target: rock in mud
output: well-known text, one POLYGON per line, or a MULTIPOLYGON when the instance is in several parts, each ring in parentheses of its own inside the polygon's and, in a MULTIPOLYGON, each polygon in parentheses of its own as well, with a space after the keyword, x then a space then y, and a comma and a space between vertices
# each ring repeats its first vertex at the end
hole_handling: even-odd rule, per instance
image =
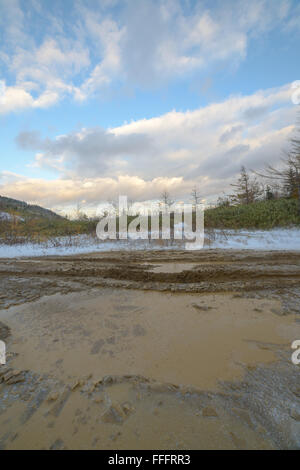
POLYGON ((49 395, 48 400, 50 402, 56 401, 59 397, 60 396, 59 392, 53 392, 49 395))
POLYGON ((3 377, 10 369, 6 366, 3 365, 0 369, 0 384, 3 379, 3 377))
POLYGON ((208 311, 212 309, 213 308, 205 305, 201 306, 203 305, 199 305, 195 303, 191 305, 196 309, 200 311, 208 311))
POLYGON ((50 448, 50 450, 66 450, 66 447, 62 439, 57 439, 52 445, 50 448))
POLYGON ((71 390, 74 391, 82 385, 81 381, 79 380, 75 380, 71 385, 71 390))
POLYGON ((292 411, 291 409, 290 415, 293 419, 299 422, 300 420, 300 411, 298 411, 294 409, 292 411))
POLYGON ((71 392, 71 390, 67 387, 59 393, 59 397, 55 400, 55 403, 49 413, 54 416, 57 417, 59 416, 66 403, 70 396, 71 392))
POLYGON ((214 408, 210 407, 205 407, 202 411, 203 418, 204 417, 218 417, 218 414, 214 408))
POLYGON ((8 338, 11 334, 10 328, 1 322, 0 323, 0 340, 4 341, 4 340, 8 338))
POLYGON ((124 404, 123 402, 122 408, 123 412, 127 415, 131 414, 134 410, 134 408, 130 402, 125 402, 124 404))
POLYGON ((115 423, 119 424, 123 423, 123 422, 126 417, 126 415, 123 409, 120 405, 121 404, 114 402, 116 403, 111 404, 109 408, 102 414, 102 420, 107 423, 115 423))
POLYGON ((8 385, 10 385, 22 382, 25 380, 25 377, 23 372, 18 370, 10 370, 4 375, 2 375, 2 381, 6 383, 8 385))

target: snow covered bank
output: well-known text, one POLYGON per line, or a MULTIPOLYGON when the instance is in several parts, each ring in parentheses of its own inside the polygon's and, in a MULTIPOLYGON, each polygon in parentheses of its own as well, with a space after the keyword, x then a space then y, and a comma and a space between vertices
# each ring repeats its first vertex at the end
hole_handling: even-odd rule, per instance
POLYGON ((267 231, 261 230, 257 230, 253 231, 249 230, 226 231, 225 235, 219 231, 216 231, 216 237, 210 247, 210 248, 233 249, 274 250, 300 251, 300 229, 296 228, 290 229, 275 229, 267 231))
MULTIPOLYGON (((87 236, 73 237, 71 244, 69 239, 59 238, 56 243, 35 244, 31 243, 16 245, 0 245, 0 258, 6 258, 48 256, 62 256, 98 252, 122 250, 184 249, 184 242, 162 244, 160 241, 150 243, 146 240, 128 241, 103 241, 87 236)), ((215 231, 215 239, 210 244, 206 244, 204 249, 231 249, 242 250, 246 249, 257 250, 275 250, 300 251, 300 229, 292 228, 294 229, 276 229, 268 231, 257 230, 257 231, 244 230, 223 232, 219 231, 215 231)))
MULTIPOLYGON (((80 236, 72 237, 72 241, 68 238, 65 239, 61 238, 57 239, 57 243, 50 242, 38 244, 39 243, 29 243, 9 245, 1 244, 0 242, 0 258, 34 257, 43 256, 64 256, 97 252, 115 251, 122 250, 138 250, 153 249, 154 245, 150 244, 147 240, 129 241, 125 240, 119 241, 102 241, 89 236, 81 235, 80 236)), ((177 248, 173 246, 155 246, 155 249, 164 249, 177 248)))

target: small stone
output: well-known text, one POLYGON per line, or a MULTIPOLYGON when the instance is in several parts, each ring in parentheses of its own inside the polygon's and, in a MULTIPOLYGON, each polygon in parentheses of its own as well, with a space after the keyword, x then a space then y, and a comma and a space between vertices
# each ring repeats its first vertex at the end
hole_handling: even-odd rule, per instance
POLYGON ((205 417, 218 417, 218 414, 214 408, 210 407, 205 407, 202 411, 202 416, 205 417))
POLYGON ((103 402, 103 397, 99 396, 97 396, 94 398, 94 402, 98 404, 103 402))
POLYGON ((194 303, 191 305, 196 309, 202 311, 208 311, 212 309, 213 308, 206 305, 201 305, 194 303))
POLYGON ((15 375, 16 375, 20 372, 17 371, 9 370, 3 377, 4 382, 6 382, 15 375))
POLYGON ((59 397, 59 393, 57 392, 53 392, 49 395, 48 400, 49 402, 54 401, 56 401, 59 397))
POLYGON ((81 385, 81 381, 78 381, 78 380, 74 382, 71 386, 71 390, 74 391, 81 385))
POLYGON ((296 411, 298 410, 293 409, 292 411, 291 409, 290 415, 294 420, 299 421, 300 421, 300 412, 296 411))
POLYGON ((16 370, 14 371, 10 371, 6 374, 4 375, 3 380, 9 385, 15 384, 21 382, 25 380, 24 376, 22 372, 23 371, 16 370))
POLYGON ((122 408, 125 414, 128 415, 134 411, 134 409, 130 402, 125 402, 122 406, 122 408))
POLYGON ((122 408, 119 403, 114 403, 103 413, 102 418, 103 421, 109 423, 122 423, 126 417, 124 412, 122 408))
POLYGON ((24 381, 25 379, 24 375, 21 373, 20 373, 16 375, 10 379, 5 382, 9 385, 11 385, 16 384, 24 381))
POLYGON ((66 448, 64 442, 63 443, 62 439, 58 439, 51 445, 50 450, 66 450, 66 448))

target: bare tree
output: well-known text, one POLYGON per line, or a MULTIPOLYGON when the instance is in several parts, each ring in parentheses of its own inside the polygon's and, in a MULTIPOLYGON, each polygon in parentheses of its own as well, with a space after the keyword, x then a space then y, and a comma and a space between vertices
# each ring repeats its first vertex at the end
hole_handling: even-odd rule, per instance
POLYGON ((217 207, 229 207, 230 205, 230 197, 224 194, 223 196, 219 196, 217 202, 217 207))
POLYGON ((280 168, 275 168, 270 165, 266 166, 264 173, 254 172, 258 175, 281 184, 285 196, 291 198, 296 198, 298 201, 298 212, 300 216, 300 128, 298 124, 298 129, 295 137, 290 140, 290 147, 286 154, 285 158, 281 160, 282 164, 280 168))
POLYGON ((241 204, 249 204, 255 202, 262 195, 262 191, 260 185, 255 177, 251 177, 244 166, 242 165, 239 179, 238 179, 237 183, 230 185, 236 188, 235 190, 235 194, 232 195, 231 198, 234 203, 241 204))
POLYGON ((194 208, 196 208, 199 204, 201 201, 201 197, 199 192, 196 186, 195 185, 192 189, 191 193, 192 203, 194 208))
POLYGON ((163 204, 166 209, 171 206, 174 202, 171 198, 170 193, 166 190, 164 190, 161 195, 161 203, 163 204))
POLYGON ((84 220, 88 220, 88 217, 85 212, 82 211, 82 209, 83 201, 79 202, 78 200, 76 207, 76 219, 79 220, 83 221, 84 220))

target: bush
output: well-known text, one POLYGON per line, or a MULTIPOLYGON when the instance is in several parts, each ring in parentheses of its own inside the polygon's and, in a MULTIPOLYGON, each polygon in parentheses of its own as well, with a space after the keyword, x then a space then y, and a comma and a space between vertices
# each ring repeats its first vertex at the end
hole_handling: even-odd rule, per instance
POLYGON ((293 199, 281 199, 255 202, 247 205, 225 206, 205 210, 205 226, 208 228, 233 229, 271 229, 277 227, 286 227, 300 225, 300 219, 297 208, 297 200, 293 199))

